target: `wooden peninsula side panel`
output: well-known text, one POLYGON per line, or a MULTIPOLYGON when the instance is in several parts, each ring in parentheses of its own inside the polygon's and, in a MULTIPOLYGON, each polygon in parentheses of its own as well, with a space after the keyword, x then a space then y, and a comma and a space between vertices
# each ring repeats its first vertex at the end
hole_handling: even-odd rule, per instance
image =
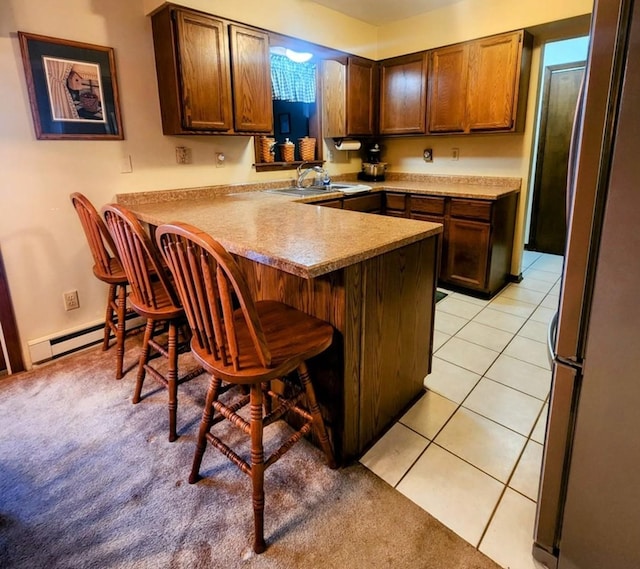
POLYGON ((310 362, 317 393, 336 453, 342 463, 359 456, 388 428, 397 417, 423 390, 423 381, 430 368, 434 314, 435 271, 437 238, 434 236, 315 278, 307 279, 241 257, 237 257, 256 299, 277 299, 329 322, 336 328, 336 337, 330 349, 310 362))

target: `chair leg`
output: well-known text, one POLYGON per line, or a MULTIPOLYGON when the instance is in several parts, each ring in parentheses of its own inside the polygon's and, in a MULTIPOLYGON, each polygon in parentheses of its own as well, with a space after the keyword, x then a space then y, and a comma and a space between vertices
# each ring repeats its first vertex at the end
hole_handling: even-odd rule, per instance
POLYGON ((107 296, 104 333, 102 350, 104 351, 108 350, 110 335, 113 323, 113 312, 114 314, 113 306, 116 300, 116 291, 117 285, 113 284, 110 284, 107 296))
POLYGON ((125 342, 126 309, 126 285, 122 284, 117 285, 118 290, 117 297, 117 319, 118 321, 116 329, 116 344, 117 352, 116 356, 117 360, 116 379, 121 379, 123 375, 124 346, 125 342))
POLYGON ((169 442, 174 442, 177 438, 177 408, 178 402, 177 389, 178 385, 177 378, 177 342, 178 328, 174 320, 169 322, 167 353, 168 351, 168 364, 167 383, 169 398, 168 406, 169 414, 169 442))
POLYGON ((333 469, 337 468, 337 464, 329 440, 328 436, 320 410, 318 406, 313 386, 309 376, 307 365, 304 361, 298 368, 298 374, 301 382, 305 390, 309 412, 313 418, 313 427, 319 443, 326 456, 329 467, 333 469))
POLYGON ((253 490, 254 530, 254 553, 262 553, 266 548, 264 537, 264 508, 265 504, 264 491, 264 473, 265 469, 263 443, 263 399, 262 386, 258 384, 251 385, 250 400, 251 457, 251 474, 253 490))
POLYGON ((139 359, 138 371, 137 375, 135 391, 134 392, 133 403, 136 404, 140 401, 142 389, 146 372, 145 367, 148 362, 150 349, 150 341, 154 331, 155 323, 152 319, 147 319, 144 335, 141 353, 139 359))
POLYGON ((217 400, 219 391, 222 381, 212 375, 206 397, 206 400, 200 425, 196 449, 193 462, 192 469, 189 479, 189 484, 194 484, 200 480, 200 476, 199 472, 203 456, 206 449, 207 441, 207 436, 213 420, 213 403, 217 400))
POLYGON ((266 415, 270 414, 272 410, 272 401, 270 396, 268 392, 270 388, 270 382, 262 382, 263 399, 263 403, 265 414, 266 415))

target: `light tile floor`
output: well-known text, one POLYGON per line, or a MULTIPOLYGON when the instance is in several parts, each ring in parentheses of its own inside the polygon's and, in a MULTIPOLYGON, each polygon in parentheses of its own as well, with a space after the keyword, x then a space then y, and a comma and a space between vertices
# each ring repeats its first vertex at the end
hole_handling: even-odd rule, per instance
POLYGON ((364 465, 503 567, 511 569, 539 569, 543 567, 530 556, 551 378, 546 351, 546 329, 558 305, 562 257, 524 251, 522 282, 509 285, 489 302, 447 290, 448 296, 436 305, 433 370, 425 379, 426 394, 360 459, 364 465))

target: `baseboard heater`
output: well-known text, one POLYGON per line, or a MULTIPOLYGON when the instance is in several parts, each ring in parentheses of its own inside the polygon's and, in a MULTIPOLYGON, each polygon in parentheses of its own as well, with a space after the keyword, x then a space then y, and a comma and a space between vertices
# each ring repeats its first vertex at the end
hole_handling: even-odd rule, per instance
MULTIPOLYGON (((101 343, 104 336, 104 320, 77 330, 70 331, 56 336, 29 341, 28 345, 32 364, 43 363, 101 343)), ((127 331, 144 326, 145 320, 134 313, 129 313, 125 320, 126 329, 127 331)), ((113 334, 111 334, 112 342, 116 342, 113 334)))

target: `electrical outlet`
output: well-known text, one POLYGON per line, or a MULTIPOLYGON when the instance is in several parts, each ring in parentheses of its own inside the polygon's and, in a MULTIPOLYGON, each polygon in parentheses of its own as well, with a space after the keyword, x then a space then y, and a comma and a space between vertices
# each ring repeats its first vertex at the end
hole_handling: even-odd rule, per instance
POLYGON ((433 162, 433 152, 431 148, 428 148, 423 150, 423 158, 425 162, 433 162))
POLYGON ((226 158, 224 154, 225 153, 219 152, 217 153, 216 154, 216 167, 219 168, 224 167, 226 158))
POLYGON ((70 310, 79 309, 79 299, 77 290, 67 291, 67 292, 63 293, 63 298, 65 310, 69 311, 70 310))
POLYGON ((459 158, 459 148, 452 148, 451 158, 453 161, 457 161, 459 158))
POLYGON ((190 149, 186 147, 175 147, 176 155, 176 162, 179 164, 189 164, 191 161, 190 153, 190 149))

